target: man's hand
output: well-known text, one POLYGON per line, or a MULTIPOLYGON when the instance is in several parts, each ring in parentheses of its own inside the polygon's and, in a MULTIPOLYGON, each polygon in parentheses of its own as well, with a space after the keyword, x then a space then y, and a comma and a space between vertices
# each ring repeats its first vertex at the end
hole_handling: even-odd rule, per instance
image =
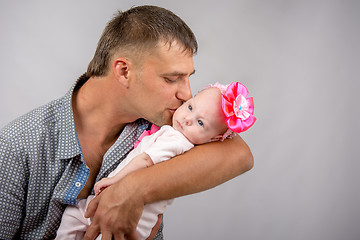
POLYGON ((139 192, 133 188, 129 182, 124 179, 126 181, 121 181, 108 187, 90 202, 86 212, 85 217, 93 217, 92 222, 85 235, 84 238, 88 240, 96 238, 101 231, 102 236, 102 240, 125 239, 134 240, 138 239, 136 228, 144 207, 144 202, 139 192))

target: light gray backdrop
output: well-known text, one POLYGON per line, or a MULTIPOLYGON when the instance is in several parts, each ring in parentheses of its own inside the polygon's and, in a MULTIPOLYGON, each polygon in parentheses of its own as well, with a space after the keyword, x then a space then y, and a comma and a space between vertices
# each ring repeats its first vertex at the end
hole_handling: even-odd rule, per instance
POLYGON ((4 1, 0 1, 0 127, 17 117, 34 108, 64 95, 78 76, 84 72, 93 54, 99 37, 106 23, 117 9, 127 9, 133 5, 153 4, 169 8, 185 20, 196 34, 200 48, 195 60, 196 73, 191 80, 192 90, 196 92, 209 83, 239 81, 247 86, 255 102, 255 114, 258 120, 250 130, 242 135, 251 148, 255 158, 255 166, 251 171, 214 189, 201 193, 177 199, 165 215, 165 238, 173 240, 182 239, 307 240, 332 239, 353 240, 360 239, 359 149, 360 119, 358 95, 360 62, 360 1, 335 0, 321 1, 258 0, 210 1, 201 0, 159 1, 91 1, 87 0, 67 1, 4 1))

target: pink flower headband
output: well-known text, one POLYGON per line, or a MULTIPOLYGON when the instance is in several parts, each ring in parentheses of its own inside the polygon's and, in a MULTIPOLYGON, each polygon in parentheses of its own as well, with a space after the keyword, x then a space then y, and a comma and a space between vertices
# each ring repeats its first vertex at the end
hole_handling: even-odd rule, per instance
POLYGON ((232 135, 234 132, 238 133, 243 132, 250 128, 254 123, 257 119, 253 116, 254 108, 253 97, 247 98, 249 92, 245 86, 238 82, 230 84, 225 86, 218 83, 214 85, 210 85, 209 87, 216 87, 221 91, 222 109, 225 115, 228 128, 227 132, 224 134, 223 139, 227 138, 227 137, 232 135))

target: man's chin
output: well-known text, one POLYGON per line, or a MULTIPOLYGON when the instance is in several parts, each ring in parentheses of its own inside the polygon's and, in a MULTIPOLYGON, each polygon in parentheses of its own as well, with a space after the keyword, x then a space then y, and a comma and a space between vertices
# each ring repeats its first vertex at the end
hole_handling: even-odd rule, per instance
POLYGON ((154 120, 155 121, 147 120, 154 124, 160 127, 164 125, 172 125, 172 118, 166 118, 168 119, 154 120))
POLYGON ((163 121, 161 125, 155 124, 155 125, 159 126, 168 125, 172 126, 172 121, 170 120, 168 121, 163 121))
POLYGON ((169 111, 169 112, 166 113, 168 114, 164 114, 163 116, 162 123, 161 121, 162 125, 160 126, 165 125, 172 125, 173 111, 169 111))

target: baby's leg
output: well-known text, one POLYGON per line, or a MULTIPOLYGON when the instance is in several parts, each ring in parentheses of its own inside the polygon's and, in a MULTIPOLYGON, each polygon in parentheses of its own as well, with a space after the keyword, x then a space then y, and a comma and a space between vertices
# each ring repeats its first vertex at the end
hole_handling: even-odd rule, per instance
POLYGON ((136 229, 141 240, 147 239, 147 238, 150 234, 152 229, 155 225, 158 219, 158 215, 164 213, 166 209, 167 206, 171 204, 174 201, 171 199, 172 200, 168 200, 160 201, 156 202, 145 205, 144 208, 143 212, 138 224, 137 229, 136 229))
POLYGON ((85 233, 89 226, 91 222, 89 218, 85 218, 84 215, 89 202, 95 197, 91 195, 86 199, 81 200, 77 205, 71 205, 67 206, 63 214, 61 223, 59 228, 57 232, 56 240, 68 239, 72 239, 79 240, 83 239, 85 233))

